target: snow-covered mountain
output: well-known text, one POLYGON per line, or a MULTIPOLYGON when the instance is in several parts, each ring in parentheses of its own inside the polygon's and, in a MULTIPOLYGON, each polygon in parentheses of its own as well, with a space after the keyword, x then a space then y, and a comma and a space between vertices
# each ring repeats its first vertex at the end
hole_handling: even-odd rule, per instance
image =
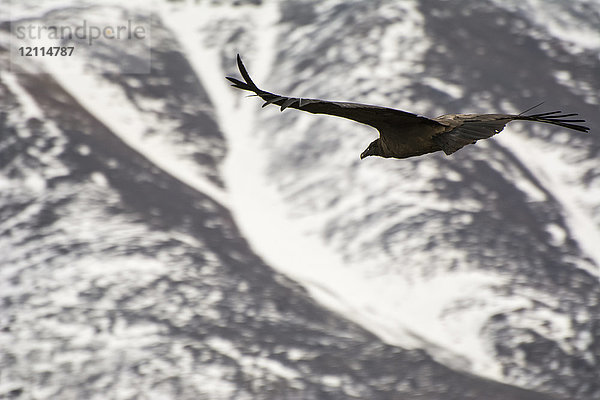
POLYGON ((600 399, 600 136, 600 4, 596 1, 397 0, 173 1, 1 1, 0 35, 0 399, 66 399, 600 399), (440 153, 407 160, 357 159, 377 132, 345 120, 268 107, 229 87, 224 75, 236 76, 235 53, 240 53, 258 86, 284 94, 380 104, 431 116, 456 112, 519 112, 544 100, 543 109, 581 113, 592 129, 589 135, 540 124, 513 123, 496 137, 466 148, 448 158, 440 153), (148 40, 87 44, 85 37, 28 44, 75 46, 76 57, 18 57, 15 26, 70 26, 85 20, 89 26, 106 26, 130 19, 144 26, 148 40))

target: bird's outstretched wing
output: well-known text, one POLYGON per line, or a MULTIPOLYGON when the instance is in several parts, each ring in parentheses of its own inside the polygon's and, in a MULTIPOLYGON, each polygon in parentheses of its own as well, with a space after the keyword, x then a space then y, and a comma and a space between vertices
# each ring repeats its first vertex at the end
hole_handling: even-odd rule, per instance
POLYGON ((589 132, 589 127, 579 124, 586 120, 578 119, 566 119, 578 115, 576 114, 562 114, 562 111, 555 111, 538 114, 528 115, 519 114, 517 115, 503 114, 462 114, 444 115, 433 119, 448 127, 448 131, 438 135, 433 138, 434 142, 441 147, 444 152, 448 155, 453 153, 466 145, 474 143, 478 140, 488 138, 502 131, 509 122, 517 120, 540 122, 551 124, 583 132, 589 132))
POLYGON ((279 105, 282 111, 288 108, 292 108, 316 114, 327 114, 345 118, 381 129, 393 127, 399 129, 403 126, 416 124, 441 125, 431 119, 411 113, 384 107, 348 102, 340 102, 284 96, 272 93, 259 89, 250 77, 238 53, 237 58, 237 64, 245 83, 233 77, 227 77, 234 87, 253 92, 265 101, 263 107, 272 104, 279 105))

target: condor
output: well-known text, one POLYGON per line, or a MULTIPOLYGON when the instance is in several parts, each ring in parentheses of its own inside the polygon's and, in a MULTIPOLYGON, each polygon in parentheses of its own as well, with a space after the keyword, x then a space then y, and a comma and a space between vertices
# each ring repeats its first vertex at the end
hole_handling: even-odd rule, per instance
POLYGON ((503 130, 506 124, 512 121, 529 121, 547 123, 582 132, 589 132, 589 127, 579 124, 586 121, 582 119, 571 119, 578 114, 563 114, 561 110, 536 114, 523 115, 535 107, 520 114, 451 114, 430 118, 395 109, 365 104, 283 96, 259 89, 250 77, 238 53, 237 64, 244 82, 232 77, 227 77, 234 87, 253 92, 265 101, 263 107, 272 104, 280 106, 281 111, 292 108, 316 114, 327 114, 348 119, 371 126, 379 131, 380 136, 370 144, 360 157, 374 156, 402 159, 439 151, 449 155, 467 145, 472 144, 481 139, 486 139, 503 130))

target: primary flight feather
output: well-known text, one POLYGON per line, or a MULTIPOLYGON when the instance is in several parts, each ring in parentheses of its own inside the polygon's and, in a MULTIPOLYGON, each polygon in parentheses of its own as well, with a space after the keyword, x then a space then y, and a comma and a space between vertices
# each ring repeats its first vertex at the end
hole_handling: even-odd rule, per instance
POLYGON ((227 77, 234 87, 253 92, 265 101, 263 107, 272 104, 280 106, 281 111, 290 108, 317 114, 327 114, 345 118, 374 127, 379 131, 380 136, 370 144, 360 157, 375 156, 401 159, 441 151, 448 155, 469 144, 473 144, 480 139, 486 139, 503 130, 507 123, 517 120, 547 123, 587 133, 590 127, 579 124, 586 121, 582 119, 571 119, 578 114, 564 114, 560 111, 555 111, 529 115, 519 114, 448 114, 434 118, 430 118, 399 110, 378 106, 347 102, 340 102, 283 96, 259 89, 252 80, 238 53, 237 64, 244 81, 231 77, 227 77))

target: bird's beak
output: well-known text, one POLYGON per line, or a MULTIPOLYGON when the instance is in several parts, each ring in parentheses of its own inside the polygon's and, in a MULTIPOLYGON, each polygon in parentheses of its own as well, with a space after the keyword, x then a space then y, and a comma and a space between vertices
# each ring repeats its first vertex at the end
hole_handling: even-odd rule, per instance
POLYGON ((367 151, 366 149, 365 151, 360 154, 360 158, 361 160, 368 156, 367 151))

